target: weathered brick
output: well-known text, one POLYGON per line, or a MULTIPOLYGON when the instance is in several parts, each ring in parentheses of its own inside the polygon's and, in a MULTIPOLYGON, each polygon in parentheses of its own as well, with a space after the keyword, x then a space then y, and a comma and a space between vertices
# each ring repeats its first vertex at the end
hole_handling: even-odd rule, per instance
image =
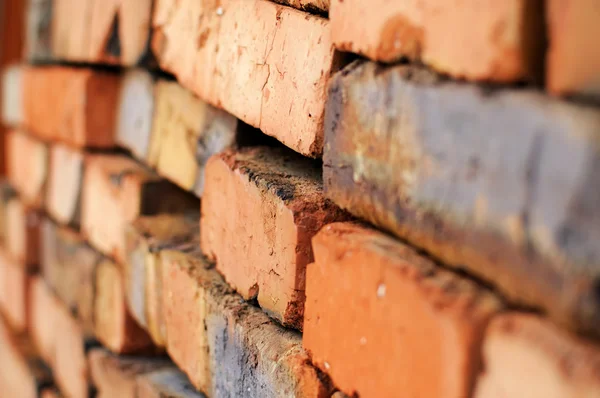
POLYGON ((405 396, 422 397, 470 397, 480 363, 479 351, 485 328, 489 320, 503 306, 494 295, 474 282, 442 269, 409 247, 378 231, 352 223, 335 223, 324 227, 313 239, 315 263, 308 265, 303 345, 312 355, 313 362, 330 375, 334 384, 349 396, 395 396, 400 390, 405 396))
POLYGON ((300 397, 325 397, 331 393, 330 387, 311 364, 307 355, 301 347, 301 338, 298 333, 281 327, 261 310, 248 304, 238 295, 233 293, 221 277, 195 250, 189 248, 185 251, 167 250, 162 252, 163 289, 164 309, 167 328, 167 349, 174 362, 187 374, 194 386, 209 396, 244 396, 269 397, 291 396, 300 397))
POLYGON ((10 255, 21 267, 33 270, 38 269, 40 254, 40 228, 41 218, 39 212, 24 206, 19 198, 15 197, 9 200, 6 209, 7 231, 8 233, 5 247, 10 255))
POLYGON ((593 0, 547 0, 546 12, 549 46, 547 57, 547 72, 546 79, 549 91, 555 94, 564 95, 579 95, 600 98, 600 50, 596 44, 596 39, 600 34, 600 28, 597 23, 600 18, 600 10, 597 3, 593 0))
POLYGON ((359 53, 377 61, 394 62, 404 57, 421 60, 439 70, 455 77, 476 80, 506 82, 526 79, 540 80, 545 49, 544 37, 543 0, 509 0, 500 2, 489 0, 450 1, 428 0, 423 1, 377 0, 331 0, 331 27, 333 41, 339 50, 359 53), (448 40, 448 31, 452 31, 452 40, 448 40))
POLYGON ((560 329, 543 318, 529 314, 510 313, 493 320, 487 331, 483 350, 484 372, 480 375, 475 398, 502 397, 560 398, 581 397, 594 397, 600 395, 600 381, 598 374, 600 367, 600 349, 597 344, 582 339, 560 329))
POLYGON ((101 255, 89 247, 81 237, 67 228, 59 227, 46 218, 42 224, 42 233, 41 266, 44 278, 48 285, 72 313, 76 314, 86 333, 93 333, 93 320, 95 289, 95 274, 97 265, 102 259, 101 255))
POLYGON ((328 20, 264 0, 235 1, 227 0, 217 2, 206 0, 174 3, 168 0, 158 0, 155 6, 153 47, 162 68, 175 74, 182 84, 193 91, 203 100, 217 107, 221 107, 247 123, 262 130, 296 151, 309 156, 320 156, 322 149, 322 131, 326 86, 331 72, 337 69, 339 60, 335 57, 330 35, 328 20))
POLYGON ((287 326, 301 328, 303 313, 305 278, 305 266, 313 259, 310 239, 323 225, 344 218, 345 214, 323 196, 319 165, 286 149, 258 147, 243 149, 239 151, 226 151, 209 159, 206 169, 206 187, 202 203, 201 236, 202 249, 210 259, 216 262, 218 269, 229 283, 246 299, 257 297, 260 306, 287 326))
POLYGON ((157 346, 164 346, 166 335, 162 306, 162 280, 160 251, 170 247, 177 247, 183 245, 192 245, 196 246, 199 234, 199 211, 193 211, 185 215, 162 215, 139 218, 129 225, 126 232, 128 260, 125 264, 125 282, 127 297, 127 304, 132 315, 139 325, 146 329, 157 346))
POLYGON ((98 391, 98 398, 110 398, 114 397, 125 398, 138 398, 136 381, 139 376, 164 368, 170 369, 174 367, 167 358, 148 358, 137 356, 117 356, 104 349, 99 348, 91 351, 89 355, 89 364, 93 383, 98 391))
POLYGON ((189 91, 175 82, 161 80, 155 86, 155 98, 156 104, 153 123, 152 133, 147 161, 150 166, 156 168, 160 175, 172 181, 182 188, 194 192, 198 197, 202 196, 204 185, 204 169, 209 157, 221 151, 235 143, 238 121, 235 117, 200 100, 189 91))
POLYGON ((125 300, 125 289, 122 272, 119 266, 108 260, 104 260, 97 266, 95 275, 94 310, 94 330, 96 338, 106 347, 116 353, 128 353, 145 352, 153 349, 151 338, 133 319, 127 308, 125 300))
POLYGON ((52 378, 49 370, 36 355, 30 342, 24 335, 15 335, 13 331, 0 318, 0 359, 0 387, 3 397, 37 398, 40 392, 52 385, 52 378))
POLYGON ((117 129, 116 136, 116 141, 120 146, 128 149, 137 158, 142 161, 146 161, 148 156, 155 104, 154 93, 155 84, 152 75, 148 72, 141 69, 133 69, 128 71, 124 74, 119 96, 117 129))
POLYGON ((137 378, 137 398, 205 398, 203 394, 195 390, 185 375, 175 367, 155 371, 142 375, 137 378))
POLYGON ((22 131, 13 130, 7 133, 6 140, 6 174, 9 181, 19 193, 23 202, 28 205, 35 207, 40 207, 43 202, 48 174, 48 166, 49 160, 48 147, 42 142, 22 131))
POLYGON ((2 98, 0 102, 2 106, 2 123, 8 126, 17 127, 21 125, 23 121, 22 81, 22 69, 20 65, 11 65, 2 71, 2 98))
POLYGON ((24 55, 25 59, 31 62, 45 62, 52 61, 54 57, 51 45, 52 43, 51 35, 52 25, 52 6, 53 0, 27 0, 27 5, 25 25, 25 32, 24 55))
POLYGON ((93 147, 104 148, 113 146, 116 127, 116 117, 120 78, 117 74, 82 68, 54 67, 26 67, 23 72, 23 87, 24 125, 28 131, 47 141, 61 141, 75 147, 93 147))
POLYGON ((55 56, 60 59, 79 62, 127 65, 131 66, 141 62, 149 61, 148 44, 150 33, 152 0, 127 0, 121 1, 109 0, 53 0, 52 49, 55 56))
POLYGON ((600 277, 600 248, 596 243, 600 236, 597 180, 600 156, 596 132, 600 122, 600 112, 594 108, 561 102, 527 90, 489 90, 473 85, 447 81, 419 67, 403 66, 384 68, 372 63, 355 63, 334 78, 330 92, 325 133, 324 180, 325 194, 340 206, 425 250, 449 265, 467 270, 494 285, 512 302, 542 309, 556 320, 570 327, 600 335, 600 298, 596 292, 600 277))
POLYGON ((55 355, 52 364, 54 374, 56 382, 60 389, 67 397, 78 398, 88 398, 90 390, 90 381, 89 370, 86 357, 87 351, 89 347, 93 347, 95 343, 84 331, 82 327, 72 315, 67 307, 59 304, 56 308, 53 326, 56 330, 55 337, 55 355))
POLYGON ((12 259, 4 250, 0 250, 0 309, 11 329, 19 333, 27 330, 29 326, 29 292, 31 280, 26 269, 20 264, 12 259))
POLYGON ((162 213, 180 213, 190 209, 197 209, 199 205, 196 200, 178 188, 143 167, 131 159, 120 155, 91 155, 86 159, 82 203, 82 232, 93 246, 105 254, 114 258, 120 263, 125 263, 125 229, 127 224, 142 215, 150 215, 162 213))
POLYGON ((45 210, 60 224, 73 226, 74 228, 78 228, 80 224, 81 202, 81 194, 84 170, 84 153, 70 148, 63 144, 56 144, 51 146, 50 151, 50 156, 48 175, 48 182, 46 191, 45 210))
POLYGON ((32 341, 42 359, 50 366, 53 364, 55 355, 56 334, 55 323, 57 308, 61 304, 44 281, 39 275, 31 278, 29 293, 30 316, 29 333, 32 341))

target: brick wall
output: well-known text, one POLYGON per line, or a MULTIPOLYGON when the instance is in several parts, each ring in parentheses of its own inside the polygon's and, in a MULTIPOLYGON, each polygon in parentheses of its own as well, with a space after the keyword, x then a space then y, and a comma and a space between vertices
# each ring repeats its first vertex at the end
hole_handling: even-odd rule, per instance
POLYGON ((563 398, 600 396, 600 103, 600 9, 593 0, 420 1, 390 0, 27 0, 20 14, 5 0, 0 46, 2 53, 2 123, 7 143, 1 152, 7 170, 0 187, 0 388, 7 397, 268 397, 563 398), (19 48, 24 37, 24 52, 10 58, 5 50, 19 48))

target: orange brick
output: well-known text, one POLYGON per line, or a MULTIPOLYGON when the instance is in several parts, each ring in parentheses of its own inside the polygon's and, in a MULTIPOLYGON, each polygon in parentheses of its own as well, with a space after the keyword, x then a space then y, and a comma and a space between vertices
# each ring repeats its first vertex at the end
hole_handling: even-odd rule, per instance
POLYGON ((79 62, 126 65, 131 66, 144 61, 148 55, 147 44, 150 34, 150 25, 152 4, 152 0, 53 0, 52 49, 55 57, 64 60, 79 62))
POLYGON ((174 3, 168 0, 159 0, 155 6, 153 47, 162 68, 175 74, 184 86, 195 92, 203 100, 217 107, 221 107, 247 123, 262 130, 296 151, 309 156, 319 156, 322 151, 322 135, 327 82, 330 75, 338 66, 331 41, 328 20, 264 0, 237 1, 233 0, 184 2, 174 3))
POLYGON ((24 332, 29 326, 29 290, 31 281, 26 269, 20 264, 15 262, 2 250, 0 250, 0 309, 6 318, 11 328, 17 332, 24 332))
POLYGON ((9 231, 6 243, 6 249, 10 255, 19 266, 33 270, 37 269, 39 264, 40 236, 40 228, 41 218, 39 213, 35 210, 26 208, 18 198, 13 198, 8 202, 7 209, 7 231, 9 231))
POLYGON ((84 153, 70 148, 63 144, 51 145, 50 152, 50 158, 48 176, 48 182, 46 194, 46 210, 55 220, 61 224, 78 227, 80 223, 81 201, 80 203, 84 169, 84 153))
POLYGON ((446 1, 434 0, 416 1, 386 0, 331 0, 330 18, 333 41, 338 49, 361 54, 378 61, 395 62, 403 57, 421 59, 435 68, 454 77, 478 80, 506 82, 527 79, 539 80, 543 61, 544 41, 543 0, 514 0, 498 1, 490 0, 446 1))
POLYGON ((475 283, 442 269, 407 246, 380 232, 351 223, 336 223, 326 226, 313 240, 316 261, 307 270, 307 298, 303 342, 306 349, 311 352, 314 363, 332 376, 332 382, 347 394, 365 396, 396 396, 400 390, 403 395, 414 397, 470 397, 480 363, 479 349, 488 320, 502 307, 499 300, 492 294, 475 283))
POLYGON ((24 125, 28 131, 46 141, 61 141, 75 147, 92 147, 105 148, 114 146, 114 139, 116 127, 117 105, 121 77, 112 73, 64 67, 28 67, 24 69, 23 80, 24 125))
POLYGON ((498 397, 558 398, 591 397, 600 396, 600 381, 598 374, 600 367, 600 348, 597 344, 589 342, 562 330, 543 318, 529 314, 510 313, 499 317, 492 321, 487 331, 483 350, 484 372, 480 375, 475 397, 479 398, 498 397))
POLYGON ((68 308, 63 305, 58 305, 56 308, 53 326, 56 330, 55 337, 55 355, 52 363, 53 371, 56 381, 61 390, 67 397, 78 398, 87 398, 90 389, 89 378, 89 371, 86 358, 86 345, 88 345, 90 340, 85 334, 82 328, 74 317, 73 318, 68 308))
POLYGON ((343 218, 345 214, 323 197, 319 166, 287 150, 261 147, 237 151, 227 151, 210 159, 206 169, 206 187, 203 199, 201 225, 201 237, 202 249, 210 259, 216 262, 217 268, 231 285, 246 299, 257 297, 260 306, 289 327, 301 328, 303 313, 305 278, 305 266, 313 259, 310 239, 323 225, 343 218))
POLYGON ((52 376, 49 370, 41 361, 37 356, 29 340, 23 335, 15 335, 13 331, 9 329, 2 319, 0 319, 0 363, 0 388, 3 397, 36 398, 39 396, 38 392, 52 385, 52 376))
POLYGON ((125 264, 125 282, 128 308, 138 324, 148 331, 157 346, 164 346, 166 335, 162 305, 162 275, 161 271, 162 263, 160 253, 164 249, 186 246, 192 246, 196 247, 199 234, 199 212, 193 211, 185 215, 162 215, 147 217, 141 217, 129 225, 127 229, 127 246, 128 260, 125 264))
POLYGON ((173 368, 172 363, 166 359, 155 359, 140 357, 120 357, 111 353, 106 350, 98 348, 91 351, 89 355, 89 365, 93 382, 98 391, 98 398, 110 398, 114 397, 125 398, 138 398, 136 381, 138 376, 163 368, 173 368))
POLYGON ((30 322, 29 333, 34 344, 40 356, 48 365, 52 366, 55 354, 56 334, 55 323, 56 313, 60 304, 47 285, 41 277, 37 276, 32 278, 29 294, 30 312, 30 322))
POLYGON ((97 267, 95 274, 94 327, 95 337, 114 353, 132 353, 152 350, 152 341, 148 335, 132 318, 126 306, 125 299, 125 289, 123 280, 122 271, 117 265, 108 260, 104 260, 97 267))
POLYGON ((195 249, 166 250, 161 253, 162 260, 164 313, 167 327, 167 349, 171 358, 188 376, 193 385, 208 396, 295 397, 328 397, 331 393, 331 387, 325 378, 321 378, 301 346, 301 338, 299 333, 284 328, 271 319, 260 309, 250 305, 232 291, 219 275, 195 249))
POLYGON ((547 57, 547 72, 546 79, 549 92, 560 95, 580 95, 600 98, 600 49, 596 43, 596 38, 600 36, 600 28, 598 24, 600 17, 600 9, 597 2, 593 0, 547 0, 546 12, 549 46, 547 57))
POLYGON ((33 206, 38 207, 42 206, 48 173, 48 165, 49 159, 48 148, 45 144, 22 131, 9 131, 6 137, 7 165, 6 171, 8 179, 13 186, 19 193, 24 203, 33 206))
POLYGON ((196 199, 189 196, 183 191, 143 167, 131 159, 121 155, 91 155, 86 159, 85 166, 84 184, 82 196, 82 232, 93 246, 105 254, 116 259, 120 263, 125 263, 125 229, 127 224, 142 215, 150 215, 162 213, 181 213, 191 208, 198 209, 198 203, 196 199))

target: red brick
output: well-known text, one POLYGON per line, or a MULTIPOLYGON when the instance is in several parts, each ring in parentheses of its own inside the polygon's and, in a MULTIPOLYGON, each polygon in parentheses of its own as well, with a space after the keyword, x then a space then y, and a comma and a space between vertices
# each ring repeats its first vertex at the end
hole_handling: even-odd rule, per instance
POLYGON ((131 316, 126 306, 125 297, 125 289, 123 280, 122 271, 117 265, 108 260, 104 260, 98 265, 95 273, 94 328, 95 335, 102 344, 115 353, 132 353, 152 350, 153 345, 151 339, 145 331, 141 329, 131 316))
POLYGON ((84 168, 84 153, 70 148, 63 144, 57 144, 51 146, 45 209, 54 219, 61 224, 78 227, 80 223, 81 203, 81 192, 83 180, 84 168))
POLYGON ((206 169, 206 189, 203 197, 201 227, 201 241, 202 249, 210 259, 216 262, 217 268, 231 285, 246 299, 257 297, 260 306, 286 325, 301 329, 303 311, 305 280, 305 266, 313 259, 310 239, 324 224, 342 219, 345 215, 334 205, 323 197, 319 166, 289 151, 272 148, 258 147, 236 151, 227 151, 210 159, 206 169))
POLYGON ((311 352, 314 363, 332 376, 332 382, 348 395, 371 396, 395 396, 400 390, 405 396, 424 397, 470 397, 480 363, 478 353, 484 331, 489 319, 502 307, 499 300, 490 292, 471 281, 444 270, 409 247, 378 231, 350 223, 336 223, 327 226, 312 240, 316 260, 307 269, 307 296, 303 342, 306 349, 311 352))
POLYGON ((191 197, 167 181, 160 178, 131 159, 121 155, 91 155, 86 159, 82 203, 82 232, 93 246, 105 254, 116 259, 120 263, 125 263, 125 230, 127 223, 135 220, 138 216, 165 213, 181 213, 189 209, 198 209, 198 203, 196 199, 191 197))
POLYGON ((29 340, 23 335, 16 335, 0 318, 0 359, 0 388, 3 397, 38 398, 38 391, 52 384, 51 374, 47 367, 43 364, 37 356, 29 340))
POLYGON ((141 217, 129 225, 127 229, 127 246, 128 260, 125 264, 125 282, 128 308, 138 324, 148 331, 157 346, 165 346, 166 333, 162 308, 162 262, 160 254, 161 250, 184 246, 196 246, 199 234, 199 212, 193 211, 185 215, 162 215, 147 217, 141 217))
POLYGON ((600 49, 596 43, 596 38, 600 36, 600 27, 597 22, 600 18, 600 10, 596 1, 592 0, 547 0, 546 12, 549 46, 547 57, 547 72, 546 79, 549 91, 554 94, 563 95, 580 95, 600 98, 600 49))
POLYGON ((403 57, 421 60, 439 70, 455 77, 476 80, 506 82, 518 80, 540 78, 544 47, 543 2, 539 0, 508 0, 499 2, 492 0, 445 1, 433 0, 418 1, 382 0, 331 0, 330 18, 333 41, 339 50, 359 53, 377 61, 394 62, 403 57), (448 32, 452 32, 452 40, 448 40, 448 32))
POLYGON ((600 348, 597 343, 585 340, 562 330, 547 320, 532 314, 511 313, 498 317, 492 321, 487 331, 483 349, 484 372, 480 375, 475 397, 479 398, 498 397, 559 398, 592 397, 600 396, 600 348))
POLYGON ((175 3, 168 0, 161 0, 156 3, 153 23, 156 30, 153 40, 153 47, 162 68, 175 74, 183 85, 195 92, 204 101, 224 109, 249 124, 276 138, 294 150, 309 156, 319 156, 322 151, 322 130, 327 81, 332 71, 338 68, 331 41, 328 20, 264 0, 252 0, 242 1, 228 0, 217 2, 207 0, 175 3))
POLYGON ((17 198, 13 198, 8 202, 7 209, 7 231, 9 231, 6 243, 6 249, 15 262, 24 268, 34 270, 38 268, 40 255, 40 228, 41 218, 39 212, 28 208, 17 198))
POLYGON ((153 359, 141 357, 119 357, 103 349, 93 349, 89 355, 89 364, 91 372, 92 380, 98 391, 98 398, 111 398, 115 397, 124 398, 138 398, 136 381, 138 376, 163 368, 173 368, 172 363, 166 359, 153 359))
POLYGON ((31 281, 26 269, 20 264, 15 262, 2 250, 0 250, 0 308, 11 328, 17 332, 24 332, 29 326, 29 290, 31 281))
POLYGON ((40 356, 48 365, 52 366, 55 355, 56 334, 55 323, 56 313, 60 303, 42 278, 38 276, 32 278, 29 292, 30 314, 30 323, 29 332, 31 339, 37 350, 40 356))
POLYGON ((74 398, 88 398, 89 388, 89 371, 86 358, 86 345, 89 339, 85 334, 81 326, 71 314, 66 306, 59 304, 56 308, 53 326, 56 331, 55 336, 55 355, 52 364, 54 377, 60 389, 67 397, 74 398))
POLYGON ((166 250, 161 253, 162 260, 164 313, 167 327, 167 349, 172 359, 188 376, 193 385, 208 396, 236 396, 277 397, 285 396, 304 397, 325 397, 331 395, 331 386, 319 375, 301 346, 301 337, 299 333, 283 328, 270 318, 260 309, 248 304, 238 295, 233 293, 221 277, 197 251, 189 248, 185 250, 166 250))
POLYGON ((29 135, 22 131, 9 131, 6 137, 6 146, 7 164, 6 171, 8 179, 13 186, 19 193, 24 203, 36 207, 40 207, 43 201, 48 173, 49 152, 47 146, 42 142, 29 135))
POLYGON ((75 147, 93 147, 104 148, 114 146, 117 104, 120 84, 120 77, 116 74, 81 68, 55 67, 28 67, 24 69, 23 82, 24 124, 29 132, 47 141, 60 141, 75 147))

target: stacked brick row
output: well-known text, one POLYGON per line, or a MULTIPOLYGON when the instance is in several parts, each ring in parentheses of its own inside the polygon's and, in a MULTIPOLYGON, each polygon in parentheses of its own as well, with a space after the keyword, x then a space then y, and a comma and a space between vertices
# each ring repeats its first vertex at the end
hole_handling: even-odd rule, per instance
POLYGON ((0 272, 0 305, 11 364, 0 366, 0 379, 8 388, 77 397, 96 393, 101 396, 388 397, 579 397, 600 395, 600 321, 597 186, 600 56, 591 38, 597 36, 598 7, 590 0, 512 0, 498 3, 385 0, 220 0, 29 1, 25 63, 4 71, 2 121, 13 128, 6 136, 7 182, 2 199, 3 266, 0 272), (40 358, 44 372, 31 365, 30 358, 40 358), (26 369, 17 376, 4 376, 13 368, 26 369))

